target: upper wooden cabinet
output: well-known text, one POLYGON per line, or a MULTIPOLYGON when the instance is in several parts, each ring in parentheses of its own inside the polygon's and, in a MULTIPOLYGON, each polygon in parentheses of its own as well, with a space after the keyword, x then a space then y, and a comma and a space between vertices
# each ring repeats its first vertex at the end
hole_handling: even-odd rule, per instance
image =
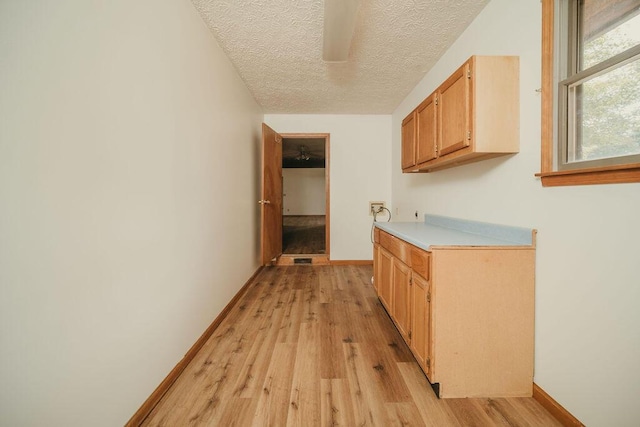
POLYGON ((414 110, 402 121, 402 167, 403 169, 412 167, 416 165, 416 110, 414 110))
POLYGON ((458 69, 404 119, 402 138, 402 164, 403 172, 428 172, 502 155, 517 153, 519 149, 519 58, 512 56, 473 56, 458 69), (413 163, 408 161, 410 153, 413 153, 413 163), (408 156, 405 163, 405 151, 408 156), (405 130, 405 123, 410 125, 405 130))
POLYGON ((424 163, 437 157, 437 125, 436 95, 432 94, 419 105, 416 110, 416 126, 417 130, 416 141, 416 163, 424 163))
POLYGON ((470 98, 470 86, 471 78, 469 72, 471 65, 467 62, 449 77, 439 88, 436 96, 439 108, 438 132, 439 134, 439 149, 440 157, 450 153, 469 146, 471 137, 470 118, 471 113, 470 109, 471 105, 470 98))

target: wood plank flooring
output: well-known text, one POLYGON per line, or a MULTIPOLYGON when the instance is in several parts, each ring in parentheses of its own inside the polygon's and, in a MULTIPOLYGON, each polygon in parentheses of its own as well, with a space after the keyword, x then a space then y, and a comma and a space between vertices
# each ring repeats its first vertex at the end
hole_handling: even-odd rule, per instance
POLYGON ((291 266, 265 268, 194 359, 144 422, 144 426, 560 426, 533 398, 479 399, 438 399, 378 300, 370 283, 372 266, 291 266))
POLYGON ((288 215, 283 217, 283 254, 325 254, 326 239, 325 237, 326 229, 326 217, 323 215, 316 215, 300 216, 288 215))

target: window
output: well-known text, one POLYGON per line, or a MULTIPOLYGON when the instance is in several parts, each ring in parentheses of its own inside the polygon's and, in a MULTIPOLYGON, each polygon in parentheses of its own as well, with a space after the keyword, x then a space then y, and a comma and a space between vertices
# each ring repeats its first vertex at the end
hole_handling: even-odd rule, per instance
POLYGON ((542 185, 569 185, 640 181, 640 0, 543 0, 543 135, 542 185))

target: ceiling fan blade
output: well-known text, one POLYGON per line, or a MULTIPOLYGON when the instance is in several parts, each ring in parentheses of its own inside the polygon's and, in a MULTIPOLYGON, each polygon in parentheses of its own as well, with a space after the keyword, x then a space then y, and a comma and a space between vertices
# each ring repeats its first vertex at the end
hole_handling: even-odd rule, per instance
POLYGON ((347 60, 356 23, 357 14, 361 0, 325 0, 324 7, 323 59, 325 62, 344 62, 347 60))

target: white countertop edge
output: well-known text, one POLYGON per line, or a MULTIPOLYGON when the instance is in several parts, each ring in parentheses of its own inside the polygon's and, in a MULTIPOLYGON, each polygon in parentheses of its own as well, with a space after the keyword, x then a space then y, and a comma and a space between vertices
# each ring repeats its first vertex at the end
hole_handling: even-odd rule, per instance
POLYGON ((375 222, 377 227, 422 249, 430 250, 432 246, 471 247, 514 246, 534 246, 534 230, 525 228, 508 226, 427 214, 423 223, 413 222, 375 222))
POLYGON ((425 223, 473 234, 489 237, 514 243, 518 245, 533 245, 533 235, 534 229, 482 222, 437 215, 425 214, 425 223))

